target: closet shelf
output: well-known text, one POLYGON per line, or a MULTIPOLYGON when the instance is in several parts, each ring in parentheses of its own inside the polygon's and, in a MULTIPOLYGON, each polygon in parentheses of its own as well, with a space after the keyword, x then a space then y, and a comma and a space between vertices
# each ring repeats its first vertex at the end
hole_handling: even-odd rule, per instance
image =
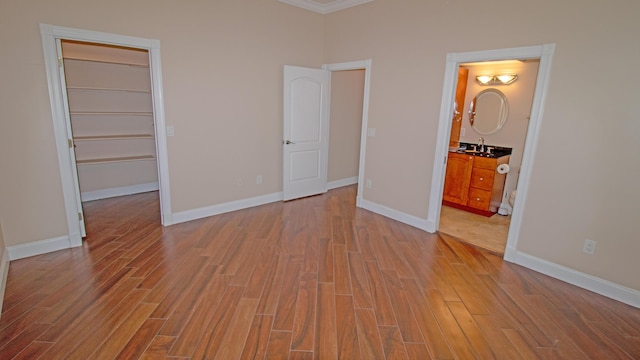
POLYGON ((97 164, 116 163, 122 162, 141 161, 147 161, 154 160, 155 162, 155 157, 151 155, 142 155, 140 156, 118 157, 106 158, 86 159, 80 160, 76 160, 76 165, 88 165, 97 164))
POLYGON ((89 141, 110 140, 117 140, 140 139, 152 139, 155 137, 150 134, 113 134, 111 135, 103 135, 81 136, 75 136, 74 139, 76 141, 89 141))
POLYGON ((69 86, 68 84, 67 89, 70 90, 95 91, 104 91, 123 92, 146 93, 151 93, 151 91, 149 90, 143 89, 139 89, 117 88, 104 88, 100 87, 78 86, 69 86))
POLYGON ((140 64, 114 60, 104 59, 93 59, 81 57, 73 56, 68 56, 68 55, 63 57, 65 61, 66 60, 71 60, 84 61, 101 63, 114 64, 130 66, 136 67, 140 67, 149 68, 149 64, 140 63, 140 64))
POLYGON ((149 116, 153 116, 153 112, 120 112, 108 111, 104 112, 96 111, 70 111, 70 115, 132 115, 149 116))

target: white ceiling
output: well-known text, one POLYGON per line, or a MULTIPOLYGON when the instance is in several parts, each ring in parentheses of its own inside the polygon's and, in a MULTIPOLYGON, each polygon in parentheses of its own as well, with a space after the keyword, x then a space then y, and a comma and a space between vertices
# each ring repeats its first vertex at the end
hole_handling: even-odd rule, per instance
POLYGON ((326 14, 359 5, 370 2, 375 0, 278 0, 281 2, 291 5, 299 7, 322 14, 326 14))

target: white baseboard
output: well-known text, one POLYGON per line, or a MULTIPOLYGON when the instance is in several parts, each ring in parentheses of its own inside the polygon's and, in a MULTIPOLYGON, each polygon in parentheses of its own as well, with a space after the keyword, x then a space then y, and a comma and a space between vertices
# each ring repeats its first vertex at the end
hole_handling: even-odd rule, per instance
POLYGON ((358 178, 356 175, 355 177, 347 178, 339 180, 333 181, 327 183, 327 189, 330 190, 337 188, 338 188, 355 184, 359 183, 358 182, 358 178))
POLYGON ((24 258, 43 254, 65 249, 72 248, 69 236, 61 236, 55 238, 43 240, 17 245, 7 247, 7 251, 9 260, 16 260, 24 258))
POLYGON ((84 203, 84 201, 90 201, 114 197, 129 195, 146 192, 155 191, 159 189, 159 185, 157 181, 152 183, 149 183, 127 186, 91 191, 81 193, 81 199, 84 203))
POLYGON ((640 308, 640 291, 630 288, 587 274, 583 273, 567 267, 550 262, 522 252, 515 251, 515 255, 510 257, 508 260, 525 267, 571 284, 638 308, 640 308))
POLYGON ((173 220, 173 224, 176 224, 189 221, 225 213, 248 208, 266 204, 283 200, 283 192, 271 194, 235 201, 225 203, 196 209, 179 212, 172 215, 173 220))
POLYGON ((358 199, 358 206, 365 209, 384 216, 403 223, 410 225, 419 229, 427 231, 427 220, 392 209, 382 205, 380 205, 370 201, 362 199, 358 199))
POLYGON ((1 314, 3 303, 7 280, 9 267, 9 260, 8 251, 6 248, 0 262, 0 316, 1 314))

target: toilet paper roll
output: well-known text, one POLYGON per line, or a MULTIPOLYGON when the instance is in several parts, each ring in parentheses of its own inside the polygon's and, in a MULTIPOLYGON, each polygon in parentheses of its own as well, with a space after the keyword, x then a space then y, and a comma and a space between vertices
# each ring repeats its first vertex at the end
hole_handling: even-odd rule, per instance
POLYGON ((500 174, 505 174, 509 172, 510 170, 510 168, 508 164, 500 164, 497 168, 497 172, 500 174))

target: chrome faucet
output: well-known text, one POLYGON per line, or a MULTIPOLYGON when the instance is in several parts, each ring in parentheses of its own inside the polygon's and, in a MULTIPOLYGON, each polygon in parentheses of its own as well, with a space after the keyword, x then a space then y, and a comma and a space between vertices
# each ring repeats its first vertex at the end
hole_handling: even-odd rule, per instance
POLYGON ((482 137, 480 137, 478 141, 478 145, 479 149, 480 152, 484 152, 485 151, 484 138, 482 137))

